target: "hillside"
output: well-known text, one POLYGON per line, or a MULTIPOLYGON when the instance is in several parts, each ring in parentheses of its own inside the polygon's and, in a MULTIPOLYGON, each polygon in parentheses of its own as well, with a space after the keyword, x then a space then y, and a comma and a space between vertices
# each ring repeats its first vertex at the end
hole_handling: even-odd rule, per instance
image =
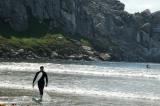
POLYGON ((32 37, 40 38, 44 36, 48 33, 60 33, 67 37, 80 41, 80 39, 86 39, 92 46, 96 51, 100 52, 104 52, 110 54, 113 60, 124 61, 143 61, 160 62, 160 48, 159 44, 160 42, 159 38, 160 30, 160 12, 151 13, 149 10, 145 10, 144 12, 140 13, 131 14, 125 11, 124 12, 125 5, 117 0, 56 0, 4 0, 0 2, 0 32, 1 36, 10 38, 12 36, 17 36, 21 38, 32 37))

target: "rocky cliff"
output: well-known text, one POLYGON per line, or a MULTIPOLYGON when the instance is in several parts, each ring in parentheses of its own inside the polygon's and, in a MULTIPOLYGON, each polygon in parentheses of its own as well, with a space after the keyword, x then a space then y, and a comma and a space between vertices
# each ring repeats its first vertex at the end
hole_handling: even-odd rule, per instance
POLYGON ((0 21, 8 25, 13 29, 18 32, 22 32, 26 30, 30 27, 31 21, 32 18, 36 19, 40 24, 47 21, 49 30, 60 29, 64 32, 71 35, 84 37, 90 40, 94 44, 95 48, 101 51, 106 51, 111 54, 113 59, 119 60, 132 61, 160 61, 160 45, 159 47, 160 40, 159 36, 160 32, 160 12, 151 13, 148 9, 141 13, 129 14, 128 12, 124 11, 125 5, 117 0, 0 0, 0 21))

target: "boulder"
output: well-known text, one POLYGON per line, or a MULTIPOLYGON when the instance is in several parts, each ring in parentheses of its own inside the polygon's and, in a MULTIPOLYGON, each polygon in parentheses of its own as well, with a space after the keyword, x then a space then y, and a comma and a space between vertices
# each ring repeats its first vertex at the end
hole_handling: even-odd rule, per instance
POLYGON ((145 10, 140 13, 147 16, 151 16, 152 14, 150 10, 148 9, 145 10))
POLYGON ((87 46, 82 46, 82 49, 86 51, 91 51, 93 49, 91 47, 87 46))
POLYGON ((12 49, 11 49, 9 53, 8 51, 8 57, 13 58, 19 58, 20 56, 20 52, 16 51, 18 50, 12 49))
POLYGON ((146 32, 146 33, 150 33, 151 31, 151 23, 147 23, 143 24, 140 28, 140 30, 142 30, 146 32))
POLYGON ((94 55, 96 53, 93 51, 87 51, 85 52, 89 55, 94 55))
POLYGON ((87 46, 82 46, 83 52, 90 56, 92 56, 96 54, 96 50, 95 52, 91 47, 87 46))
POLYGON ((54 58, 59 56, 57 52, 56 51, 52 51, 50 58, 54 58))
POLYGON ((100 53, 99 56, 100 59, 104 61, 110 60, 111 58, 111 56, 107 53, 100 53))
POLYGON ((26 59, 32 59, 30 60, 35 59, 39 59, 40 57, 32 51, 28 51, 26 54, 26 58, 25 56, 26 59))
POLYGON ((89 61, 97 61, 98 59, 96 57, 90 56, 88 58, 89 61))
POLYGON ((68 56, 69 59, 76 60, 82 60, 83 59, 83 55, 82 54, 78 55, 79 54, 76 54, 68 56))
POLYGON ((24 53, 26 51, 24 49, 20 49, 16 51, 19 53, 24 53))

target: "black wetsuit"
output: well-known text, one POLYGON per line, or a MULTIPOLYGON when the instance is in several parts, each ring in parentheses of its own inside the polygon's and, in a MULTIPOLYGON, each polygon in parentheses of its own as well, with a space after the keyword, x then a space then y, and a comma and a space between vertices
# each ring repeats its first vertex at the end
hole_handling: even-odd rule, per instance
POLYGON ((33 83, 33 85, 37 77, 40 73, 41 72, 42 72, 42 75, 38 82, 38 86, 40 93, 40 95, 43 95, 43 91, 45 84, 45 77, 46 79, 46 87, 48 84, 48 77, 46 73, 47 72, 41 71, 37 72, 34 78, 33 83))

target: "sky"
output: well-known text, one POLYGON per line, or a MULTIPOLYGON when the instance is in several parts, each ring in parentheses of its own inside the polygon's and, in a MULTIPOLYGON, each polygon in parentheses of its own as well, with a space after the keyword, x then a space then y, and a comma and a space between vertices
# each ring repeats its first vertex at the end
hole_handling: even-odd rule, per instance
POLYGON ((150 9, 152 13, 153 12, 160 10, 160 0, 120 0, 121 2, 125 4, 125 10, 131 13, 140 12, 141 12, 146 9, 150 9))

